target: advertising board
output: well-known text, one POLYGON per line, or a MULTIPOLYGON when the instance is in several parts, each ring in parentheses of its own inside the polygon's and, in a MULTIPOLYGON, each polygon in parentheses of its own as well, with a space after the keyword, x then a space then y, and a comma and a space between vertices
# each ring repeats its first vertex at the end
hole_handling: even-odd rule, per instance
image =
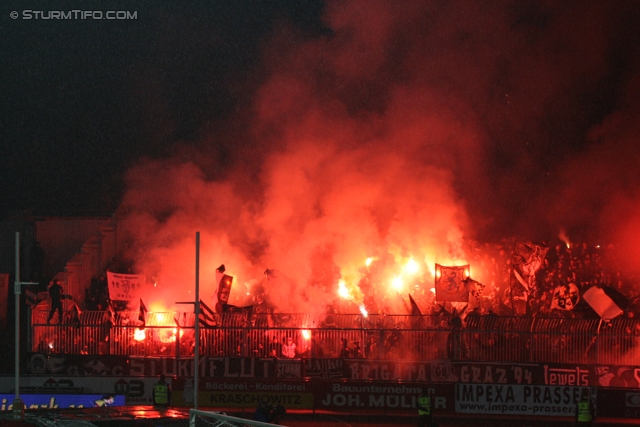
MULTIPOLYGON (((98 394, 56 394, 52 393, 34 394, 20 394, 20 398, 24 403, 25 409, 56 409, 83 408, 98 407, 97 401, 103 400, 106 395, 98 394)), ((14 394, 0 394, 0 411, 12 411, 13 407, 14 394)), ((106 406, 125 406, 125 399, 123 395, 113 395, 113 402, 106 406)))
MULTIPOLYGON (((141 378, 137 377, 89 377, 85 376, 79 377, 27 377, 21 379, 21 398, 23 393, 66 395, 102 395, 118 395, 123 397, 123 405, 153 405, 152 390, 154 384, 158 381, 158 377, 141 378)), ((14 389, 14 377, 0 377, 0 392, 12 393, 14 389)), ((171 378, 167 378, 167 382, 171 383, 171 378)), ((13 398, 7 401, 12 402, 13 398)))
MULTIPOLYGON (((580 399, 583 387, 526 385, 463 384, 457 383, 455 389, 455 412, 469 414, 497 414, 551 416, 574 416, 577 403, 580 399)), ((597 388, 586 388, 597 405, 597 388)))

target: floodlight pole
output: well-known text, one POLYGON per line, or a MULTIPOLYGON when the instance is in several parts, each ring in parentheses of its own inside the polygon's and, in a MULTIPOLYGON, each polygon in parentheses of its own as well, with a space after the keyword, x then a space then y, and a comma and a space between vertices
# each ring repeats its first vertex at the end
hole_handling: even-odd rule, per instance
POLYGON ((15 397, 13 403, 13 415, 14 420, 20 420, 24 419, 24 406, 23 402, 20 398, 20 321, 20 302, 21 286, 26 285, 39 284, 34 282, 20 282, 20 236, 19 232, 16 232, 15 237, 15 280, 14 284, 15 304, 15 363, 14 367, 15 371, 15 397))
POLYGON ((196 246, 195 269, 195 333, 194 365, 194 409, 198 409, 198 399, 199 377, 199 316, 200 312, 199 295, 199 272, 200 232, 196 232, 196 246))
POLYGON ((195 347, 194 350, 194 409, 198 409, 198 398, 199 376, 199 320, 200 309, 199 288, 199 268, 200 246, 200 232, 196 232, 196 245, 195 268, 195 302, 177 302, 177 304, 194 304, 195 317, 194 334, 195 347))

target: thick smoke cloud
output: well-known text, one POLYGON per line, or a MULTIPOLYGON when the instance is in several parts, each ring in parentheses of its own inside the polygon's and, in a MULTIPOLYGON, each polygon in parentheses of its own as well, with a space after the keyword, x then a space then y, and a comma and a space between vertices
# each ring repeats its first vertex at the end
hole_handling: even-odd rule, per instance
POLYGON ((631 246, 640 236, 637 224, 639 175, 634 164, 637 120, 637 79, 633 79, 638 40, 635 3, 475 2, 328 2, 323 20, 328 31, 310 38, 282 24, 264 44, 260 83, 250 104, 229 121, 229 128, 209 128, 199 147, 178 147, 172 157, 144 161, 127 174, 128 191, 119 213, 135 268, 151 277, 164 292, 152 294, 166 306, 184 299, 194 280, 195 231, 201 231, 201 282, 205 303, 213 301, 215 268, 224 263, 235 279, 231 303, 242 305, 263 288, 279 311, 320 312, 337 297, 338 281, 344 281, 357 305, 365 292, 358 286, 367 257, 383 260, 386 272, 380 276, 381 293, 395 294, 388 284, 411 258, 421 266, 421 279, 407 278, 403 294, 415 283, 430 280, 434 263, 466 263, 465 241, 496 241, 509 235, 524 239, 550 239, 565 231, 571 239, 604 239, 631 246), (268 281, 263 272, 268 268, 279 272, 268 281))

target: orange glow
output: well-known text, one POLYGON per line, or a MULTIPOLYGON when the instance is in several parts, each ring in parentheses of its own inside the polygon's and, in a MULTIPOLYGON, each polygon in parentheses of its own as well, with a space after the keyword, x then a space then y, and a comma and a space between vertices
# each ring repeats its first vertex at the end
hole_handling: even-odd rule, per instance
MULTIPOLYGON (((159 329, 159 338, 161 342, 166 343, 171 343, 176 341, 177 332, 177 328, 173 328, 171 329, 159 329)), ((181 338, 184 334, 184 330, 180 329, 180 336, 181 338)))
POLYGON ((145 340, 146 336, 146 334, 145 330, 137 329, 136 327, 134 335, 134 339, 137 341, 141 341, 145 340))
POLYGON ((558 236, 560 240, 564 242, 567 248, 569 249, 571 248, 571 244, 569 239, 565 232, 563 231, 561 231, 558 236))
MULTIPOLYGON (((268 295, 275 311, 286 313, 315 313, 334 303, 345 305, 345 309, 368 316, 362 302, 371 297, 379 307, 386 297, 390 313, 404 313, 405 309, 395 294, 417 289, 421 290, 439 274, 434 264, 454 265, 466 256, 459 231, 446 213, 436 223, 422 220, 433 213, 430 203, 427 210, 416 212, 404 200, 414 200, 421 183, 416 187, 407 188, 404 184, 387 192, 387 176, 376 178, 373 187, 370 177, 354 177, 363 187, 351 193, 346 191, 352 187, 344 185, 315 202, 320 211, 330 216, 305 229, 305 237, 290 236, 281 222, 318 196, 308 186, 296 187, 300 181, 292 180, 289 161, 282 163, 283 169, 273 168, 286 158, 275 160, 265 173, 278 180, 270 188, 276 198, 283 197, 287 204, 267 203, 264 211, 256 213, 264 230, 251 230, 253 235, 270 235, 274 239, 263 259, 250 261, 238 245, 215 226, 204 227, 201 238, 202 279, 200 298, 210 307, 215 307, 219 282, 215 271, 222 263, 234 279, 228 303, 245 307, 253 303, 258 292, 268 295), (364 206, 377 206, 377 194, 390 194, 401 204, 396 206, 403 214, 396 219, 396 213, 377 207, 371 214, 360 216, 364 206), (294 187, 294 193, 285 193, 294 187)), ((186 307, 173 304, 191 300, 192 286, 186 278, 190 278, 194 244, 192 235, 166 227, 167 236, 172 236, 169 249, 162 241, 148 235, 142 243, 146 248, 145 260, 138 263, 135 269, 148 272, 150 292, 141 296, 149 310, 146 327, 160 327, 154 331, 153 339, 167 343, 175 341, 178 332, 172 334, 169 328, 174 326, 173 315, 186 307)), ((233 198, 235 194, 223 186, 218 188, 226 198, 233 198)), ((221 211, 206 209, 207 214, 217 215, 221 211)), ((139 228, 132 226, 126 230, 135 234, 139 228)), ((181 169, 189 180, 190 169, 181 169)), ((342 174, 335 174, 336 183, 340 183, 342 174)), ((438 194, 437 200, 441 201, 444 194, 438 194)), ((177 180, 185 185, 189 182, 177 180)))
MULTIPOLYGON (((479 163, 452 153, 482 153, 486 131, 474 111, 454 96, 452 103, 440 96, 439 89, 418 78, 415 86, 392 84, 384 98, 384 107, 380 113, 360 91, 316 93, 316 61, 307 61, 305 43, 299 43, 291 54, 274 61, 274 74, 265 78, 257 96, 251 99, 252 120, 243 124, 249 135, 261 135, 260 149, 237 154, 243 169, 216 172, 217 151, 208 149, 216 135, 207 128, 205 141, 193 148, 197 161, 184 157, 182 144, 175 158, 164 156, 136 163, 128 172, 116 241, 128 242, 126 257, 134 262, 133 270, 146 273, 153 291, 143 297, 148 306, 157 298, 174 310, 192 312, 192 306, 173 306, 195 291, 193 282, 194 232, 199 232, 199 298, 210 308, 216 307, 220 282, 215 271, 222 264, 234 279, 227 303, 240 307, 253 304, 252 298, 260 294, 273 313, 325 313, 328 308, 357 314, 363 300, 376 313, 386 304, 392 314, 404 314, 406 310, 396 292, 416 291, 417 297, 440 276, 433 264, 458 265, 457 259, 475 259, 466 237, 491 231, 474 228, 500 211, 498 204, 488 203, 493 210, 474 209, 486 201, 475 196, 491 188, 490 181, 474 183, 487 172, 479 163), (306 97, 311 101, 299 109, 298 100, 306 97), (339 97, 344 93, 354 102, 353 106, 339 97), (253 172, 250 180, 244 167, 253 172)), ((338 76, 373 75, 379 60, 375 48, 363 62, 350 55, 351 42, 338 46, 325 42, 337 52, 327 52, 314 43, 310 46, 338 76)), ((357 35, 377 48, 388 32, 382 31, 357 35)), ((228 148, 248 147, 250 138, 238 145, 231 135, 228 148)), ((335 12, 328 15, 342 24, 343 14, 335 12)), ((474 279, 483 280, 480 269, 474 264, 474 279)), ((349 22, 349 32, 366 28, 349 22)), ((411 59, 422 65, 419 53, 411 59)))
POLYGON ((411 275, 416 274, 419 272, 420 268, 417 262, 412 258, 410 258, 407 262, 404 268, 404 273, 409 274, 411 275))
POLYGON ((365 318, 368 317, 368 312, 365 307, 364 305, 360 305, 359 308, 361 313, 365 318))
POLYGON ((306 330, 306 329, 301 331, 302 335, 302 336, 305 340, 309 340, 311 338, 311 334, 310 330, 306 330))
POLYGON ((345 282, 341 279, 338 284, 338 294, 341 298, 349 300, 353 299, 353 296, 350 291, 347 287, 345 282))

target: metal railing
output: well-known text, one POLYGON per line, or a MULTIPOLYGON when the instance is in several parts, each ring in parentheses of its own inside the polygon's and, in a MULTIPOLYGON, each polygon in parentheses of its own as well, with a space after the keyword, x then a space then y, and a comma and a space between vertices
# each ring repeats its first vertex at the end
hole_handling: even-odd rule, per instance
MULTIPOLYGON (((200 327, 200 352, 205 356, 282 357, 281 347, 290 336, 296 345, 296 357, 321 358, 365 358, 407 360, 427 360, 448 358, 456 360, 506 362, 635 364, 640 350, 640 320, 619 319, 606 323, 596 319, 555 319, 496 317, 469 318, 461 328, 455 328, 450 316, 364 315, 324 314, 277 314, 235 312, 216 315, 215 327, 200 327)), ((138 312, 120 312, 113 320, 107 312, 85 311, 75 318, 67 315, 62 324, 47 325, 47 311, 33 310, 31 351, 46 353, 79 354, 97 354, 176 357, 193 355, 195 344, 194 313, 148 313, 144 329, 138 323, 138 312)))

